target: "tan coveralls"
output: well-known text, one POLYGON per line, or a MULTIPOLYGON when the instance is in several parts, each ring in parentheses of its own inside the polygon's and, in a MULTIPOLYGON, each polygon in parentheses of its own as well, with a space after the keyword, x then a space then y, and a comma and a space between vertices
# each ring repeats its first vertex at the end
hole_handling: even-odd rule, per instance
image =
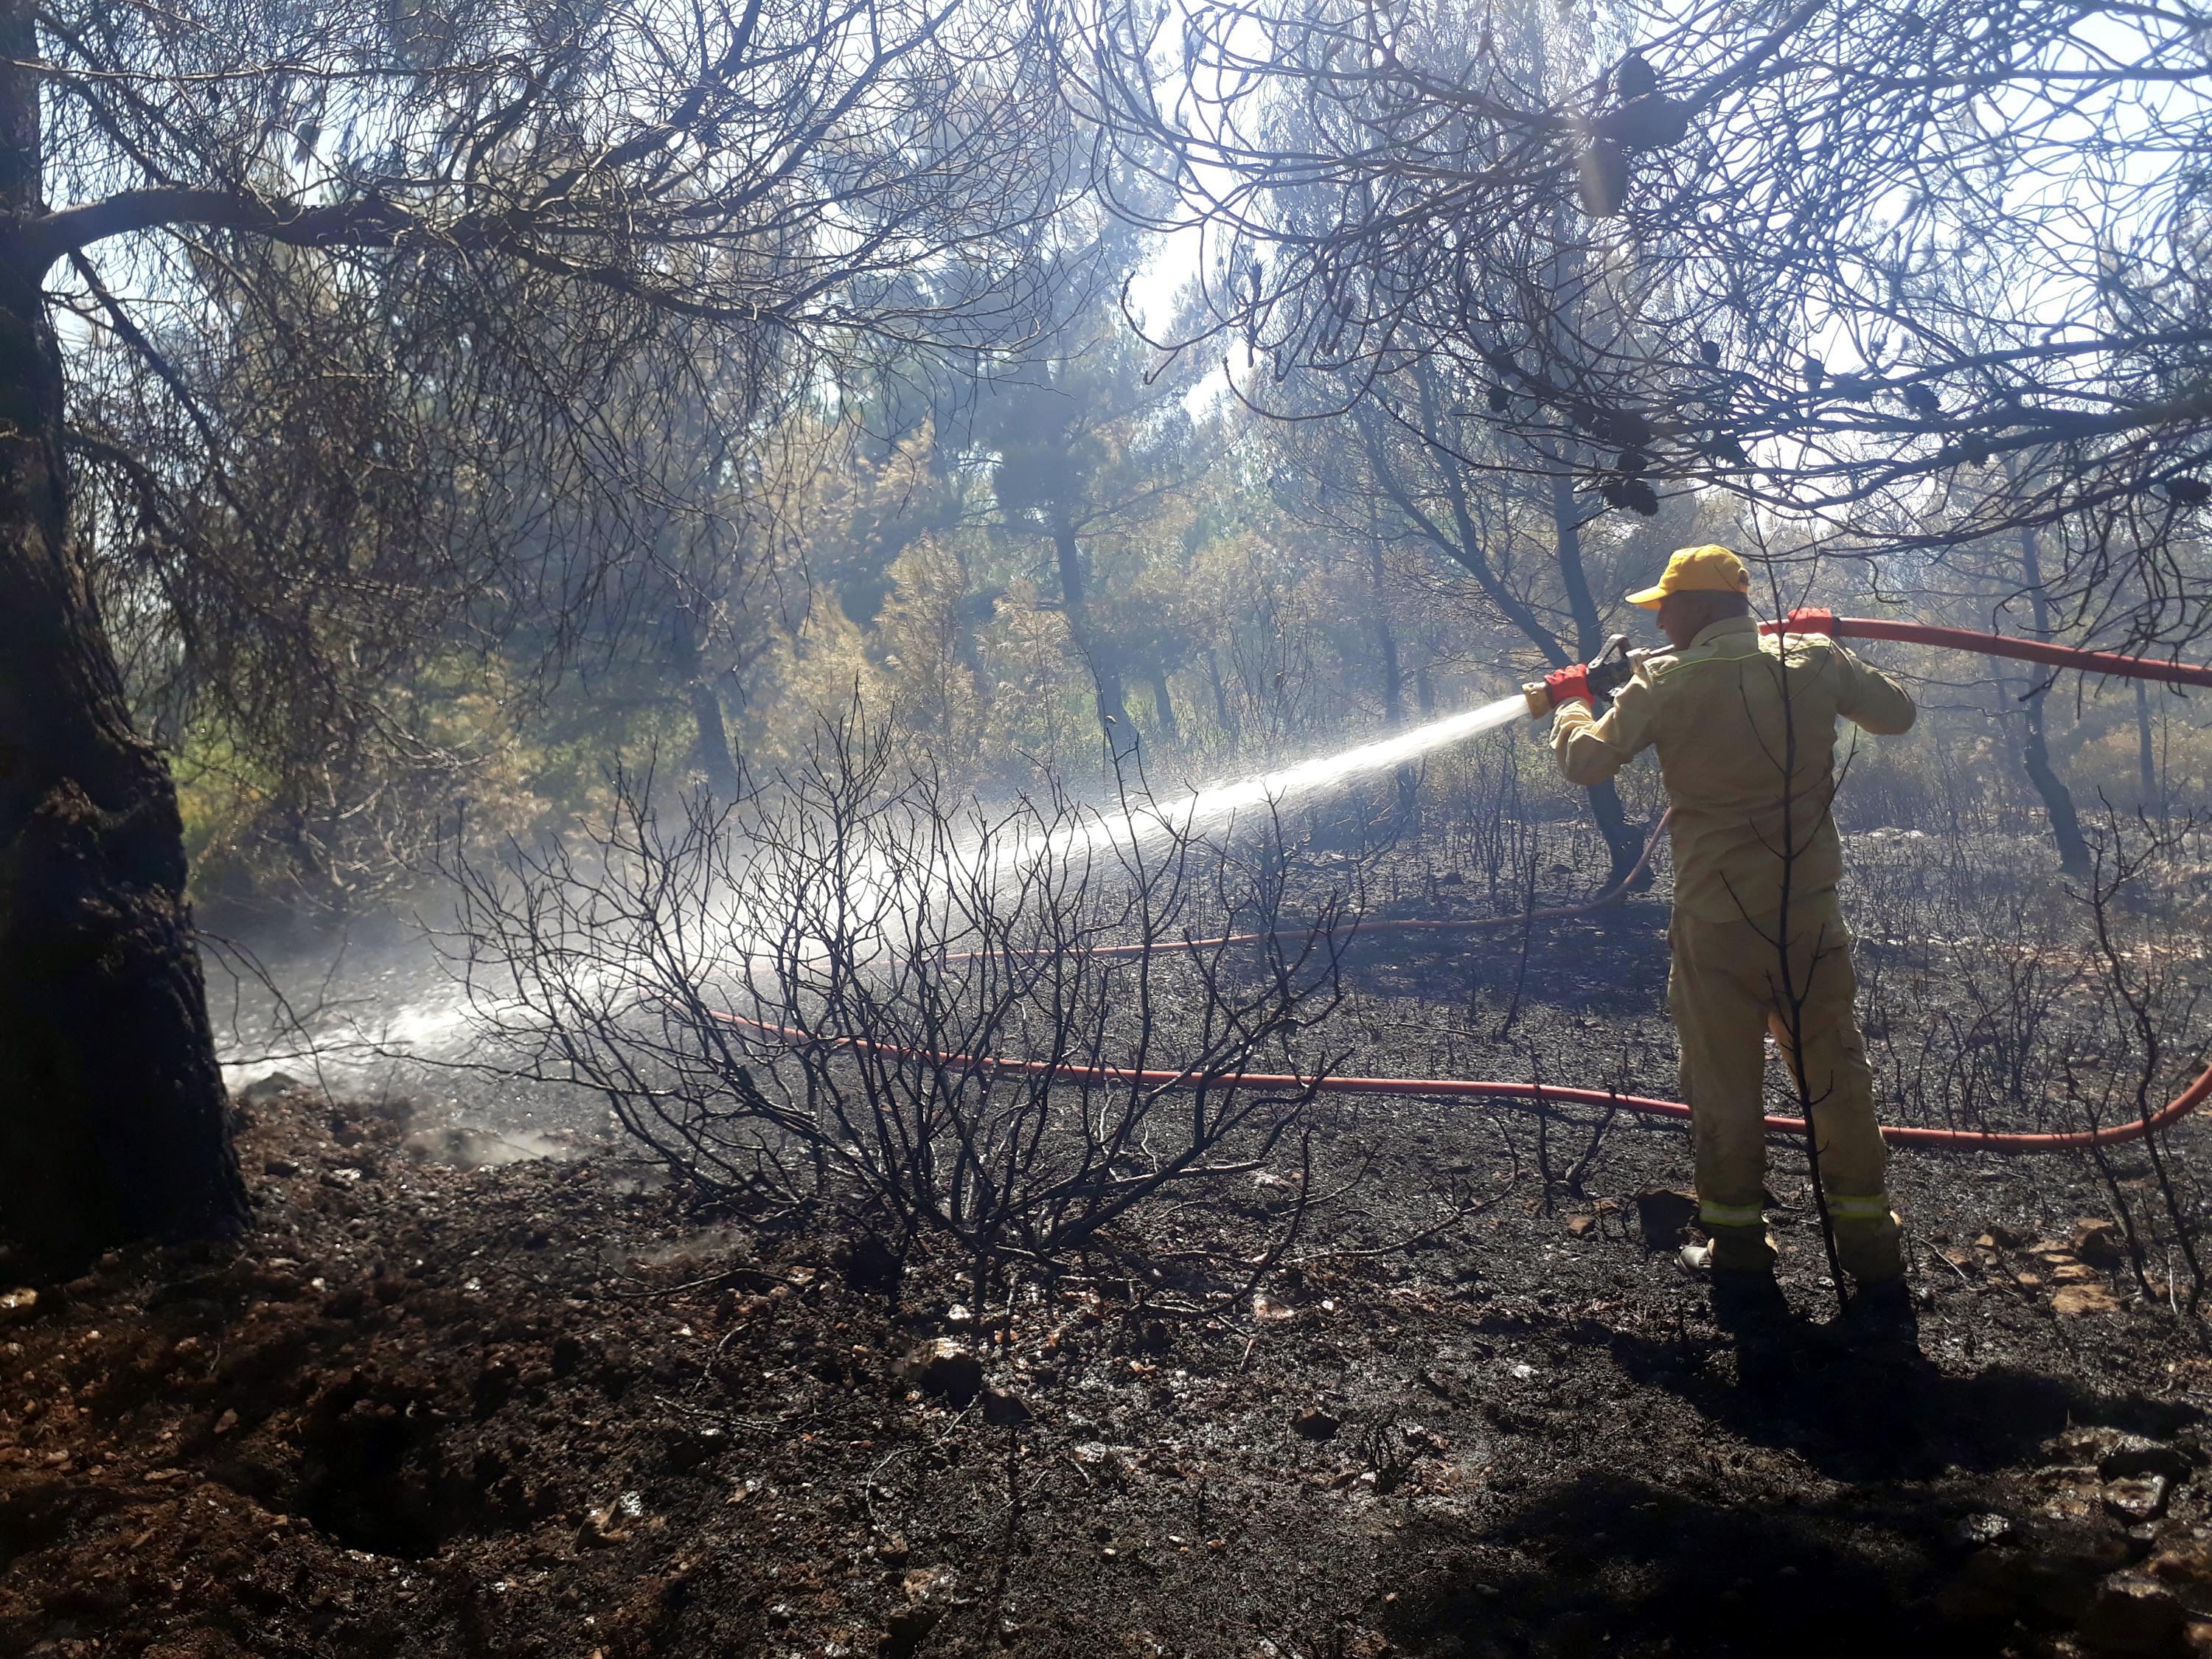
POLYGON ((1871 1077, 1856 1021, 1850 937, 1837 902, 1842 849, 1831 812, 1838 717, 1878 735, 1908 731, 1917 710, 1905 690, 1826 635, 1790 636, 1785 684, 1782 641, 1762 637, 1747 617, 1711 623, 1680 651, 1645 657, 1603 720, 1579 700, 1557 709, 1553 748, 1566 779, 1585 787, 1610 777, 1644 748, 1656 745, 1674 814, 1670 829, 1675 873, 1668 1000, 1681 1046, 1680 1081, 1692 1115, 1699 1209, 1717 1268, 1768 1271, 1774 1258, 1764 1223, 1763 1036, 1771 1030, 1786 1059, 1800 1055, 1826 1194, 1844 1267, 1864 1283, 1892 1279, 1902 1271, 1899 1225, 1885 1191, 1886 1152, 1873 1109, 1871 1077))

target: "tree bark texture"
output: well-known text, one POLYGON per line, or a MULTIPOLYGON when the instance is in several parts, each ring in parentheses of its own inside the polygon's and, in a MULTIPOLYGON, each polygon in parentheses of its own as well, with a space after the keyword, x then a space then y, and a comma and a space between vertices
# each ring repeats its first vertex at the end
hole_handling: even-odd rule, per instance
POLYGON ((127 1240, 231 1236, 244 1227, 247 1202, 234 1154, 185 888, 185 862, 175 787, 160 755, 132 731, 119 672, 68 534, 68 480, 63 453, 64 374, 58 343, 21 228, 40 209, 40 104, 30 64, 39 57, 30 0, 0 0, 0 1226, 40 1261, 61 1267, 127 1240))

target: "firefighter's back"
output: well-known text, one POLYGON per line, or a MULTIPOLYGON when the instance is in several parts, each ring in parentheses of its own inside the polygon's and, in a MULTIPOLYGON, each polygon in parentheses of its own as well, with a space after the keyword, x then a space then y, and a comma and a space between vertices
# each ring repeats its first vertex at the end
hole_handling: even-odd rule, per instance
POLYGON ((1685 648, 1650 664, 1655 704, 1654 737, 1674 813, 1673 840, 1678 910, 1710 921, 1771 917, 1791 899, 1832 890, 1842 874, 1840 843, 1833 819, 1839 718, 1848 717, 1872 732, 1903 731, 1911 724, 1913 706, 1902 690, 1824 635, 1762 637, 1750 617, 1715 623, 1685 648))

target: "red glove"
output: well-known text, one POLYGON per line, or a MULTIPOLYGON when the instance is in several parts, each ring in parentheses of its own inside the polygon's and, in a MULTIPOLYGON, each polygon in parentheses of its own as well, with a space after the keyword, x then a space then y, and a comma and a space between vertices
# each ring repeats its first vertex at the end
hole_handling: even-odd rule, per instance
POLYGON ((1592 701, 1588 664, 1578 663, 1570 666, 1556 670, 1547 675, 1545 681, 1553 708, 1570 700, 1592 701))

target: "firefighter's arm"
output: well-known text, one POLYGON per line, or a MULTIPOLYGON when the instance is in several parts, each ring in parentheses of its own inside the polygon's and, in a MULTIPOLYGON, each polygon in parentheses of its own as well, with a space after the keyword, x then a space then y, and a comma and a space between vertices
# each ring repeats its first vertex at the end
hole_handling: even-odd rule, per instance
POLYGON ((1652 722, 1656 690, 1648 665, 1639 664, 1633 677, 1620 689, 1611 709, 1600 719, 1586 699, 1564 702, 1555 713, 1551 740, 1561 773, 1570 782, 1586 788, 1607 780, 1655 739, 1652 722))
POLYGON ((1835 657, 1843 674, 1842 695, 1838 706, 1839 714, 1875 735, 1898 735, 1911 730, 1917 718, 1917 707, 1911 696, 1893 678, 1868 665, 1846 648, 1838 645, 1835 657))

